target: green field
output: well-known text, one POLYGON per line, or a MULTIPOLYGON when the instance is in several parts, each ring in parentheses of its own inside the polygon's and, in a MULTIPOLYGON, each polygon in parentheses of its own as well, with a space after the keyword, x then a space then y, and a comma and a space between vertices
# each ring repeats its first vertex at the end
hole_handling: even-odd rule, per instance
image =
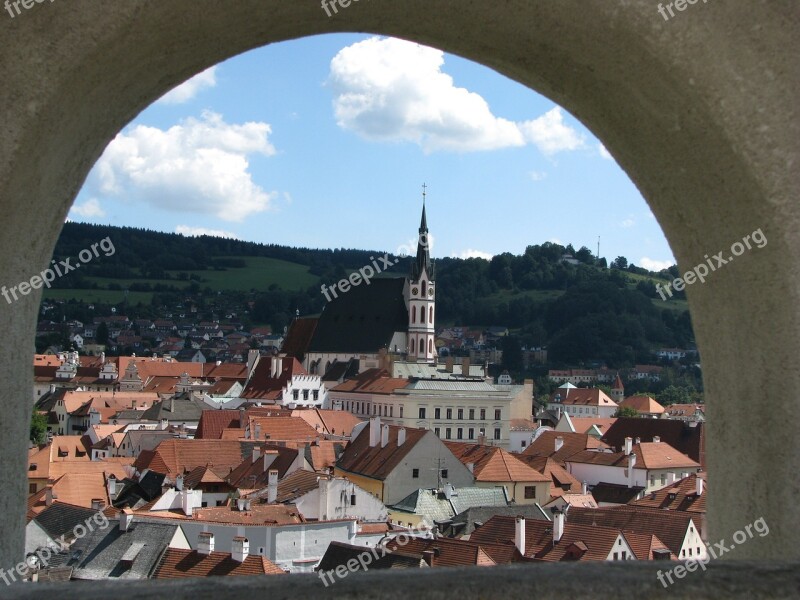
MULTIPOLYGON (((190 276, 195 275, 200 278, 198 285, 203 289, 208 287, 215 291, 266 291, 274 284, 286 291, 303 290, 318 282, 318 277, 310 273, 308 267, 296 263, 264 257, 231 257, 244 259, 247 267, 222 270, 182 271, 190 276)), ((168 271, 174 279, 117 279, 94 277, 87 277, 86 280, 96 284, 102 289, 57 289, 45 290, 44 297, 52 299, 76 299, 88 302, 121 302, 124 297, 124 291, 107 289, 109 284, 115 284, 125 288, 135 283, 163 284, 181 289, 189 286, 193 281, 178 279, 180 271, 168 271)), ((128 302, 134 304, 150 302, 153 292, 131 291, 128 296, 128 302)))

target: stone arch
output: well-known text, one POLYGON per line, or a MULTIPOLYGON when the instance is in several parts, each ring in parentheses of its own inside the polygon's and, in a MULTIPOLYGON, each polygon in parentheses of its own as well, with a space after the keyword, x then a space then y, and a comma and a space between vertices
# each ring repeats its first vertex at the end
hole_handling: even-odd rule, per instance
MULTIPOLYGON (((683 271, 761 227, 770 245, 717 271, 707 283, 687 290, 703 364, 709 411, 710 539, 720 539, 762 515, 771 525, 771 535, 751 540, 737 551, 736 558, 798 558, 800 547, 793 543, 800 516, 794 485, 764 486, 764 482, 795 482, 792 466, 800 457, 787 415, 795 409, 793 395, 777 392, 776 381, 786 390, 800 385, 800 316, 797 312, 800 206, 795 201, 800 134, 796 118, 799 17, 792 2, 694 4, 665 22, 650 1, 586 3, 574 0, 555 2, 466 3, 453 0, 376 0, 354 3, 329 19, 317 3, 243 0, 223 4, 178 0, 160 3, 134 0, 95 7, 62 3, 37 4, 0 28, 0 47, 15 49, 0 54, 0 101, 5 117, 0 128, 0 209, 4 227, 0 242, 0 285, 13 286, 44 269, 68 209, 87 173, 109 140, 143 108, 179 82, 223 59, 267 43, 334 31, 361 31, 400 36, 437 47, 487 65, 560 103, 597 135, 643 193, 667 235, 683 271), (752 427, 754 400, 759 408, 760 428, 752 427), (749 436, 747 445, 739 442, 743 431, 749 436)), ((16 564, 23 547, 26 435, 31 405, 18 400, 4 405, 4 435, 0 437, 0 517, 4 534, 0 539, 0 565, 16 564)), ((6 334, 0 352, 0 369, 8 398, 31 398, 30 349, 41 294, 37 289, 0 311, 0 330, 6 334)))

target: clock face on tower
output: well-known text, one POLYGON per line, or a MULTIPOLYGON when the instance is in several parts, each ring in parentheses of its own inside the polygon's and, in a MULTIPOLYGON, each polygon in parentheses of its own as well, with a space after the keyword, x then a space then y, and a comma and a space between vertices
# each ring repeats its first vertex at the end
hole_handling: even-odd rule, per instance
POLYGON ((419 291, 418 288, 414 287, 413 289, 412 287, 412 294, 416 296, 417 295, 419 291))
POLYGON ((433 296, 434 292, 434 291, 431 287, 428 291, 428 295, 431 297, 433 296))

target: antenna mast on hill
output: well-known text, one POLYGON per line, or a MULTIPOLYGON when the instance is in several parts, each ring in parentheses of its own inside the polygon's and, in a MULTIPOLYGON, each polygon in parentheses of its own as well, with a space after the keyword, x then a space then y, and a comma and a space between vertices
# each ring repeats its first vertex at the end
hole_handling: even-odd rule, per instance
POLYGON ((600 257, 600 236, 598 236, 597 250, 597 254, 596 257, 599 261, 600 257))

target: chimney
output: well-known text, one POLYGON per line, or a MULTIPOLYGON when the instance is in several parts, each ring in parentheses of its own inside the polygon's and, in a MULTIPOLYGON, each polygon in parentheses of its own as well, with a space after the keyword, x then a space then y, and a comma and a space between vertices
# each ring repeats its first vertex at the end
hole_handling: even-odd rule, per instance
POLYGON ((630 453, 628 456, 628 489, 634 486, 635 479, 634 472, 634 468, 636 464, 636 454, 630 453))
POLYGON ((174 413, 174 397, 171 397, 170 400, 170 407, 169 409, 170 413, 174 413))
POLYGON ((55 497, 52 488, 52 486, 48 485, 46 489, 45 499, 45 503, 48 507, 52 505, 54 497, 55 497))
POLYGON ((176 478, 175 483, 175 488, 178 492, 183 490, 184 478, 183 474, 179 474, 176 478))
POLYGON ((562 537, 564 532, 565 522, 565 515, 563 511, 557 508, 552 508, 551 510, 553 514, 553 543, 555 544, 559 542, 562 537))
POLYGON ((555 438, 555 444, 554 449, 555 447, 555 452, 557 452, 563 447, 564 441, 563 437, 559 436, 555 438))
POLYGON ((277 498, 278 474, 278 470, 270 469, 268 473, 268 493, 267 497, 268 503, 272 504, 276 502, 277 498))
POLYGON ((239 425, 240 427, 244 427, 246 422, 246 411, 244 407, 240 405, 239 410, 239 425))
POLYGON ((252 460, 253 462, 259 459, 261 455, 261 450, 258 446, 254 446, 252 450, 252 460))
POLYGON ((398 430, 398 436, 397 443, 398 447, 402 446, 405 442, 406 438, 406 429, 402 427, 401 426, 398 430))
POLYGON ((119 524, 120 532, 124 533, 128 531, 133 519, 133 512, 130 508, 126 508, 122 510, 119 516, 119 524))
POLYGON ((428 567, 433 567, 433 561, 435 553, 434 550, 426 550, 422 552, 422 557, 428 567))
POLYGON ((180 492, 181 500, 181 508, 185 515, 192 516, 193 510, 193 494, 191 490, 185 489, 180 492))
POLYGON ((95 498, 91 500, 91 506, 92 510, 97 511, 99 511, 103 509, 104 505, 104 500, 95 498))
POLYGON ((161 419, 160 422, 160 426, 161 430, 165 430, 168 429, 169 425, 169 423, 168 419, 161 419))
POLYGON ((704 480, 702 479, 698 476, 696 476, 696 494, 698 497, 702 495, 704 491, 704 480))
POLYGON ((624 440, 624 445, 623 452, 626 456, 630 454, 632 450, 632 438, 627 436, 624 440))
POLYGON ((389 440, 389 433, 390 429, 388 425, 383 425, 381 429, 381 448, 385 448, 388 444, 389 440))
POLYGON ((112 474, 107 477, 107 489, 110 501, 116 500, 117 488, 117 481, 115 475, 112 474))
POLYGON ((515 533, 514 542, 516 547, 524 557, 526 553, 526 519, 521 515, 516 517, 515 522, 515 533))
POLYGON ((445 483, 443 491, 446 499, 451 500, 452 496, 456 495, 454 486, 450 483, 445 483))
POLYGON ((328 506, 331 480, 324 476, 317 477, 317 479, 319 486, 319 503, 318 520, 323 521, 328 520, 328 506))
POLYGON ((462 360, 462 374, 461 372, 462 377, 468 377, 470 373, 470 361, 469 357, 463 357, 462 360))
POLYGON ((380 417, 371 417, 369 424, 369 446, 374 447, 378 445, 380 438, 380 428, 381 426, 380 417))
POLYGON ((481 429, 477 439, 478 445, 483 446, 485 445, 486 441, 486 437, 483 429, 481 429))
POLYGON ((101 352, 100 355, 100 364, 103 365, 104 365, 106 361, 105 352, 101 352))
POLYGON ((235 562, 243 563, 246 559, 249 553, 249 541, 246 537, 238 536, 233 538, 232 543, 232 548, 231 557, 235 562))
POLYGON ((210 532, 201 532, 198 534, 197 549, 198 554, 204 555, 208 555, 214 552, 215 541, 214 538, 214 534, 210 532))
POLYGON ((446 367, 446 372, 451 373, 453 373, 454 361, 453 357, 451 356, 447 356, 446 359, 445 363, 446 367))
POLYGON ((261 437, 261 427, 260 423, 256 422, 254 426, 254 430, 253 435, 254 435, 253 439, 258 441, 261 437))
POLYGON ((654 436, 653 438, 653 442, 656 443, 660 443, 660 437, 658 436, 654 436))
POLYGON ((248 377, 252 372, 253 368, 255 365, 260 355, 259 351, 256 349, 252 349, 248 351, 247 364, 247 371, 248 377))
POLYGON ((641 443, 641 438, 637 436, 634 441, 634 443, 638 445, 639 444, 641 443))
POLYGON ((587 495, 588 493, 588 486, 586 481, 583 481, 581 487, 581 494, 583 495, 587 495))
POLYGON ((265 450, 263 456, 263 470, 267 471, 271 465, 277 458, 279 454, 279 450, 265 450))

